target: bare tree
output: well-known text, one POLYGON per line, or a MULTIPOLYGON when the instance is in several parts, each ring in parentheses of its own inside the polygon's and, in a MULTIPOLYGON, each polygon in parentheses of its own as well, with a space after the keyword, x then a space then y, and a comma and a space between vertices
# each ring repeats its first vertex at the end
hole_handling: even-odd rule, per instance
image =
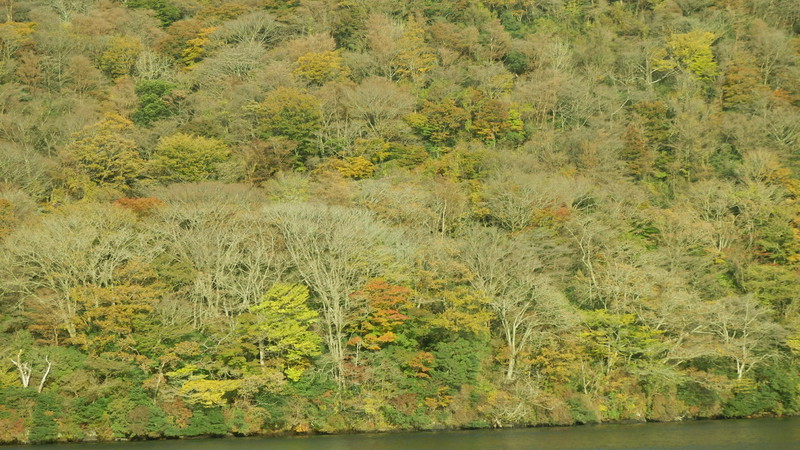
POLYGON ((47 365, 47 366, 44 373, 41 378, 38 388, 37 392, 41 393, 42 391, 47 378, 50 372, 52 367, 52 363, 49 359, 48 355, 45 356, 45 361, 47 365))
POLYGON ((6 262, 0 269, 2 288, 24 302, 37 302, 59 319, 71 337, 75 335, 74 325, 72 319, 76 310, 70 291, 75 287, 91 285, 106 286, 113 282, 115 269, 135 257, 146 261, 152 254, 153 247, 148 234, 134 228, 135 220, 131 213, 115 206, 97 204, 90 206, 77 206, 64 209, 45 218, 33 229, 20 230, 8 236, 2 248, 6 262))
POLYGON ((718 355, 731 359, 735 364, 737 379, 741 379, 748 372, 765 361, 778 356, 778 345, 785 336, 785 329, 771 320, 772 311, 758 302, 753 297, 748 295, 722 298, 706 305, 705 314, 706 326, 697 332, 711 335, 719 344, 718 355))
POLYGON ((12 359, 14 358, 9 358, 12 363, 16 366, 19 372, 21 382, 24 388, 28 387, 30 382, 30 378, 32 373, 32 369, 28 363, 23 361, 22 356, 24 350, 20 349, 17 356, 17 360, 12 359))
MULTIPOLYGON (((23 349, 20 349, 17 355, 17 359, 9 358, 12 363, 17 367, 20 377, 21 382, 24 388, 28 388, 30 384, 30 380, 33 370, 29 363, 24 361, 22 357, 23 353, 23 349)), ((45 355, 46 368, 40 380, 37 392, 41 393, 52 367, 52 363, 49 359, 49 355, 45 355)))
POLYGON ((177 260, 189 263, 193 272, 193 282, 185 288, 193 306, 192 320, 195 327, 201 327, 205 320, 222 315, 230 317, 241 312, 258 303, 265 292, 281 275, 286 263, 277 246, 275 234, 264 221, 260 213, 254 211, 255 206, 265 201, 258 192, 248 188, 206 183, 192 186, 174 186, 160 193, 169 201, 169 206, 161 209, 158 216, 160 222, 154 224, 153 232, 170 255, 177 260))
POLYGON ((570 323, 566 300, 563 295, 550 285, 542 272, 543 266, 536 254, 536 248, 523 237, 510 238, 503 232, 495 228, 473 228, 463 238, 462 258, 473 274, 472 285, 479 291, 488 297, 500 323, 509 354, 506 372, 506 380, 514 380, 518 357, 536 338, 555 328, 566 326, 570 323))
POLYGON ((414 102, 413 96, 406 90, 385 79, 375 77, 366 79, 359 85, 344 92, 345 103, 348 113, 354 118, 364 123, 370 134, 375 137, 384 137, 393 135, 404 126, 400 118, 411 112, 414 102))
POLYGON ((268 221, 278 229, 296 272, 302 281, 312 289, 321 306, 325 338, 334 366, 334 374, 340 385, 344 385, 345 337, 345 328, 352 318, 355 304, 350 294, 357 290, 371 277, 388 270, 402 253, 399 236, 389 228, 375 219, 372 213, 355 209, 309 204, 278 204, 265 208, 264 214, 268 221))

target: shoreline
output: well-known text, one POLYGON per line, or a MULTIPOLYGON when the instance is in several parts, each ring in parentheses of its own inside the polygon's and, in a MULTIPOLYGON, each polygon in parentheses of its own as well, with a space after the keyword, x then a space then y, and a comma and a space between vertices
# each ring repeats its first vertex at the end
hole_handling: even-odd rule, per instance
POLYGON ((740 417, 712 417, 682 418, 667 421, 661 420, 637 420, 631 419, 612 421, 566 424, 515 425, 488 427, 437 427, 421 429, 354 430, 329 432, 317 431, 300 432, 288 431, 279 431, 272 433, 239 434, 231 433, 219 435, 184 436, 145 438, 121 438, 109 440, 90 439, 76 440, 58 440, 46 443, 0 442, 0 448, 9 448, 13 446, 31 446, 61 444, 107 444, 131 442, 182 441, 224 439, 300 438, 318 436, 390 435, 397 434, 484 431, 520 430, 527 429, 559 429, 613 425, 673 424, 687 422, 714 422, 736 420, 785 419, 800 417, 800 415, 783 415, 765 414, 756 416, 740 417))

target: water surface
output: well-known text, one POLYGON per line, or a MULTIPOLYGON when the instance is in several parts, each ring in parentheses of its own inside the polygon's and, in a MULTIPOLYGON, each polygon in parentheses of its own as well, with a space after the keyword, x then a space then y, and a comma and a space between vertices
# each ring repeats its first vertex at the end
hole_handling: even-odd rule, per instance
MULTIPOLYGON (((158 449, 193 450, 253 450, 257 449, 302 450, 388 450, 393 449, 438 450, 501 449, 537 449, 660 448, 705 449, 800 449, 800 417, 788 418, 777 418, 618 425, 599 425, 541 428, 372 434, 245 438, 151 441, 111 443, 59 444, 37 447, 58 450, 154 450, 158 449)), ((32 448, 28 447, 1 447, 6 448, 32 448)))

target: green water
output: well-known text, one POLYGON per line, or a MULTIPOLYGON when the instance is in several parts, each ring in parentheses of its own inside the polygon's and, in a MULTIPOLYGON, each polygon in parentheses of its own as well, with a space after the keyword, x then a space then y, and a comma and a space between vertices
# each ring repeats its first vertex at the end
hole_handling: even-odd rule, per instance
POLYGON ((443 450, 491 449, 572 449, 627 448, 742 449, 800 449, 800 417, 780 419, 759 419, 636 424, 624 425, 601 425, 547 428, 375 434, 306 436, 301 437, 243 438, 131 442, 106 444, 60 444, 43 446, 38 448, 65 450, 98 450, 108 448, 115 450, 144 450, 165 449, 188 450, 218 450, 223 449, 246 450, 256 449, 317 450, 360 450, 416 449, 443 450))

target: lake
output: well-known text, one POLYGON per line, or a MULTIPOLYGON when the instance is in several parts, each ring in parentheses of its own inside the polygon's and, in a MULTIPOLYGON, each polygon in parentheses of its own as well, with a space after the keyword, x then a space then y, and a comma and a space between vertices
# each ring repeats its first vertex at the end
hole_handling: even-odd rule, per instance
MULTIPOLYGON (((574 449, 623 448, 744 449, 748 448, 769 449, 800 449, 800 417, 787 418, 775 418, 663 423, 593 425, 568 427, 397 433, 373 434, 209 439, 83 444, 56 444, 43 447, 61 450, 98 450, 108 448, 115 450, 153 450, 157 449, 196 450, 214 450, 227 449, 240 450, 263 449, 298 450, 387 450, 391 449, 438 450, 495 449, 574 449)), ((1 448, 31 448, 21 446, 1 448)))

